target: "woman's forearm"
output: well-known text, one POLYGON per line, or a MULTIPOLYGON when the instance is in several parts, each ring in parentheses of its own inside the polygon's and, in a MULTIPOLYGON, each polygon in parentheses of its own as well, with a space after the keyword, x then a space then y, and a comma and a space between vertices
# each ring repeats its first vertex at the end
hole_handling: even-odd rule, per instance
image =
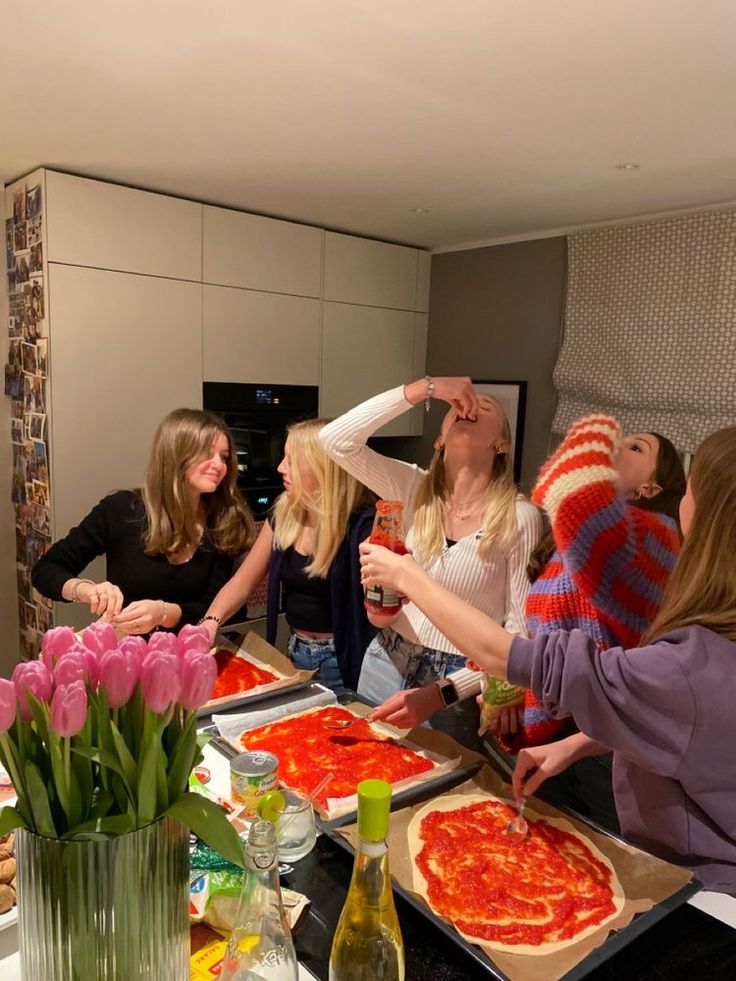
POLYGON ((245 603, 253 590, 267 572, 270 560, 273 536, 270 524, 265 522, 255 543, 240 567, 230 579, 219 591, 210 605, 206 615, 216 616, 223 623, 245 603))
POLYGON ((492 676, 505 678, 507 661, 513 635, 487 616, 433 580, 408 556, 407 561, 403 561, 397 582, 398 591, 408 597, 448 639, 450 643, 492 676))

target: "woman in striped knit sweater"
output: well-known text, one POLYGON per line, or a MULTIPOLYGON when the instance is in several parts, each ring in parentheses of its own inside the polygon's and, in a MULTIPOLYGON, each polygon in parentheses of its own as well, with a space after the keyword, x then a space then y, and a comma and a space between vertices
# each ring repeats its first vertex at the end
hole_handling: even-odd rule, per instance
MULTIPOLYGON (((529 584, 526 568, 542 529, 538 511, 517 492, 513 479, 508 422, 497 401, 477 394, 468 378, 424 378, 371 398, 323 428, 319 438, 328 454, 352 475, 382 497, 404 501, 407 542, 415 556, 433 578, 512 631, 525 634, 524 613, 529 584), (381 456, 366 445, 367 439, 390 420, 433 397, 449 403, 429 470, 381 456)), ((407 604, 394 619, 373 624, 382 628, 366 652, 358 688, 360 694, 380 702, 401 688, 428 685, 465 665, 465 658, 413 604, 407 604)), ((478 709, 472 699, 459 703, 453 685, 446 686, 452 697, 436 707, 441 710, 431 724, 446 731, 471 748, 483 748, 478 736, 478 709)))
MULTIPOLYGON (((594 639, 600 650, 615 646, 634 647, 656 615, 680 545, 674 516, 685 489, 685 475, 676 452, 667 438, 647 431, 622 438, 618 424, 604 416, 591 416, 574 424, 561 445, 542 469, 531 497, 549 516, 556 550, 531 588, 526 608, 528 636, 547 635, 559 630, 580 629, 594 639)), ((581 761, 545 785, 545 793, 614 829, 616 825, 608 757, 584 755, 593 749, 584 735, 575 732, 554 749, 560 761, 574 751, 581 761)), ((501 717, 498 734, 505 749, 513 752, 547 742, 575 730, 570 718, 553 718, 528 691, 520 720, 516 709, 507 710, 501 717)), ((375 715, 398 725, 414 724, 438 703, 436 692, 404 693, 404 700, 390 699, 375 715)), ((467 668, 451 676, 462 699, 479 692, 480 675, 467 668)))

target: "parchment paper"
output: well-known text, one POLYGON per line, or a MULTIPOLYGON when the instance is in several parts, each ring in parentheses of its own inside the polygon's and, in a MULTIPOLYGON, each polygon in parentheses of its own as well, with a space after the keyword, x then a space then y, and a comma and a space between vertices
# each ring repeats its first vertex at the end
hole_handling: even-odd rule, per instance
POLYGON ((244 691, 226 695, 209 701, 198 710, 198 716, 207 715, 215 711, 224 710, 237 705, 247 704, 249 700, 261 697, 265 694, 279 692, 310 681, 315 672, 295 668, 291 660, 255 633, 251 631, 244 635, 239 644, 232 643, 225 638, 218 638, 217 649, 224 649, 251 662, 256 666, 273 671, 278 676, 277 680, 244 691))
MULTIPOLYGON (((373 723, 374 728, 379 732, 398 740, 406 747, 432 761, 434 765, 432 769, 392 784, 394 793, 428 785, 462 765, 469 765, 484 758, 479 755, 462 747, 447 735, 428 728, 418 727, 408 731, 383 723, 373 723)), ((326 808, 315 804, 315 810, 324 819, 330 821, 355 812, 357 808, 357 795, 338 798, 328 798, 326 808)), ((248 712, 246 725, 237 729, 233 717, 215 720, 224 738, 237 747, 241 748, 240 738, 250 729, 257 728, 260 723, 253 722, 253 715, 248 712)), ((365 716, 371 711, 370 707, 356 702, 341 706, 359 717, 365 716)), ((303 706, 296 710, 294 705, 290 705, 292 710, 287 717, 292 718, 312 713, 319 708, 310 708, 305 711, 303 706)))
MULTIPOLYGON (((583 822, 568 816, 537 798, 530 798, 527 807, 541 815, 565 819, 606 855, 613 864, 625 895, 624 907, 616 918, 588 937, 562 951, 545 955, 519 955, 502 953, 478 943, 492 962, 514 981, 557 981, 586 957, 595 948, 605 943, 611 933, 628 925, 636 914, 647 911, 676 893, 691 880, 692 874, 688 871, 663 861, 617 839, 595 830, 583 822)), ((390 868, 393 878, 422 904, 430 917, 440 919, 413 889, 413 872, 409 855, 407 830, 414 814, 426 805, 426 801, 391 813, 389 837, 390 868)), ((511 788, 487 765, 471 779, 438 796, 486 792, 500 798, 513 799, 511 788)), ((351 824, 337 831, 355 848, 357 840, 357 825, 351 824)))

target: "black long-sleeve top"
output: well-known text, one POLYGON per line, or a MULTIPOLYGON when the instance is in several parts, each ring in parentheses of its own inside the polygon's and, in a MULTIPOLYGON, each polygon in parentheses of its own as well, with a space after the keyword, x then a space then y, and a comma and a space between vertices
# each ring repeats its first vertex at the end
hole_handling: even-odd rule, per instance
POLYGON ((35 565, 31 576, 34 587, 49 599, 62 600, 62 587, 69 578, 78 576, 96 556, 106 555, 107 579, 121 589, 126 605, 137 600, 152 599, 178 604, 182 610, 182 617, 176 628, 188 623, 195 623, 203 616, 214 597, 233 572, 233 559, 218 550, 206 538, 188 562, 181 564, 171 564, 164 555, 148 556, 143 550, 142 535, 146 527, 146 512, 140 493, 133 491, 118 491, 106 497, 64 538, 57 541, 35 565))

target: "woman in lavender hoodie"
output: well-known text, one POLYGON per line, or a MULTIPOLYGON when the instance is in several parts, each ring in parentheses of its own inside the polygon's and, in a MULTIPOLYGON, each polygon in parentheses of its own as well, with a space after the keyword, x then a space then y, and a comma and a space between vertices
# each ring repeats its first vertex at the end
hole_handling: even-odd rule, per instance
MULTIPOLYGON (((379 546, 361 545, 364 582, 380 581, 410 598, 463 652, 491 674, 531 689, 548 711, 573 714, 580 730, 599 744, 584 743, 587 753, 614 751, 614 791, 622 832, 633 842, 666 859, 690 867, 707 888, 736 895, 736 633, 736 430, 734 426, 707 437, 697 452, 680 512, 684 542, 657 618, 638 648, 601 650, 581 631, 559 632, 529 640, 511 634, 430 579, 409 556, 396 556, 379 546)), ((521 751, 514 776, 514 790, 519 798, 533 793, 546 777, 562 771, 581 751, 573 740, 521 751)))

